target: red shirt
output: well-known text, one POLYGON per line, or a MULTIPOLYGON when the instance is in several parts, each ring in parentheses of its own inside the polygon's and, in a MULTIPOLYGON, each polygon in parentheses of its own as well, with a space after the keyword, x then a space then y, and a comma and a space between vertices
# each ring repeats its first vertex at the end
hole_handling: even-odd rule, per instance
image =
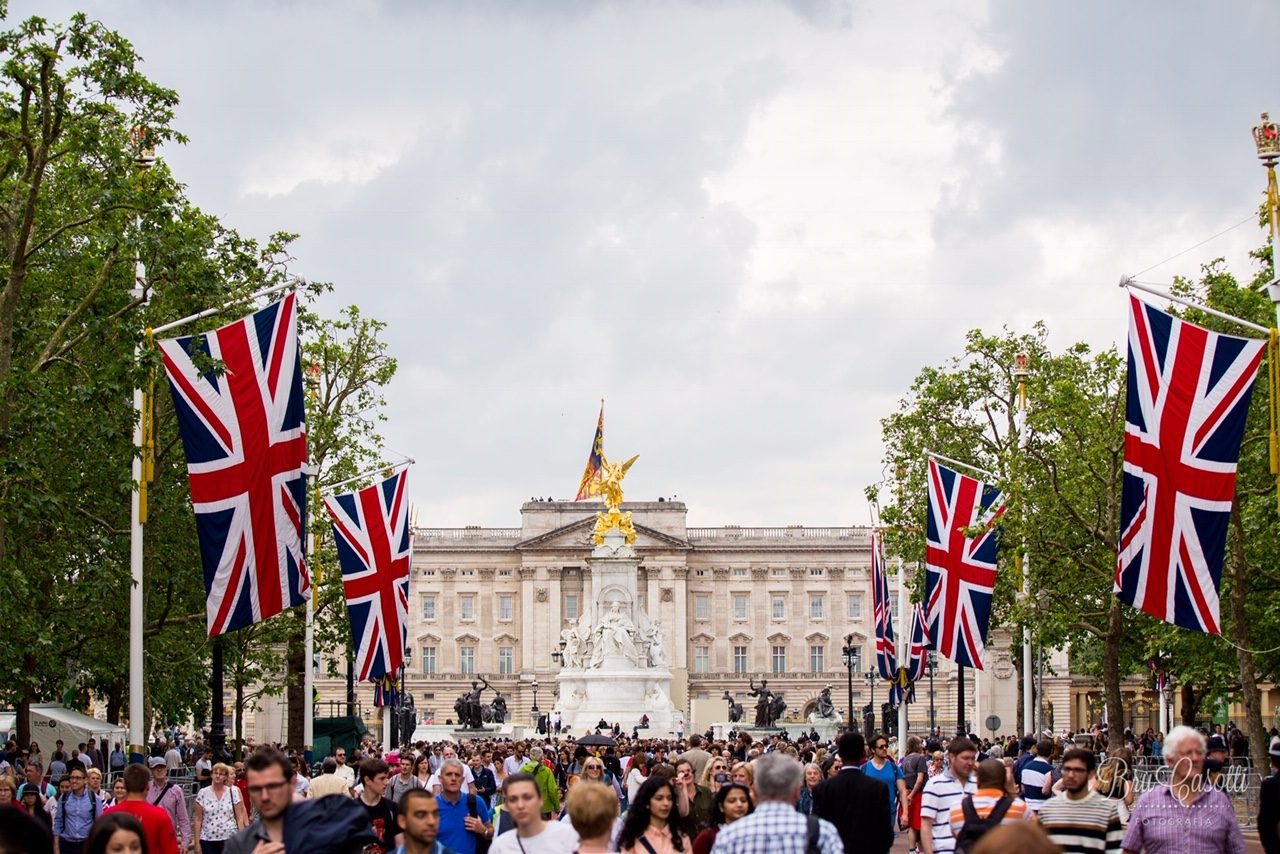
POLYGON ((129 813, 138 818, 144 828, 147 844, 147 851, 157 854, 179 854, 178 843, 172 820, 166 810, 144 801, 124 800, 104 812, 118 810, 129 813))

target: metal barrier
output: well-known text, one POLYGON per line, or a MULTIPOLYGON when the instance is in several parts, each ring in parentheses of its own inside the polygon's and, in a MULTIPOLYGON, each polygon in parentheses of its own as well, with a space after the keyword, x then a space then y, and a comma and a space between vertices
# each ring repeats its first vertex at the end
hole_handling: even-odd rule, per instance
MULTIPOLYGON (((1262 777, 1254 771, 1250 759, 1246 757, 1237 757, 1224 767, 1222 775, 1214 785, 1224 792, 1231 801, 1238 821, 1242 829, 1255 831, 1262 777)), ((1133 783, 1135 799, 1156 786, 1170 782, 1172 769, 1167 766, 1161 757, 1135 757, 1130 770, 1130 778, 1133 783)))

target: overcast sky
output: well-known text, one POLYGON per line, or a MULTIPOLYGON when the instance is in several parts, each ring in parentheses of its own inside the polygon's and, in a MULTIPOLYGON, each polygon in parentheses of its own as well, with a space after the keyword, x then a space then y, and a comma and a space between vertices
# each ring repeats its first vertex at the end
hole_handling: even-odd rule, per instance
MULTIPOLYGON (((387 339, 401 369, 388 394, 387 448, 417 459, 410 486, 423 526, 519 525, 518 504, 532 496, 572 498, 589 448, 601 396, 606 397, 605 451, 616 459, 641 454, 626 483, 630 499, 678 496, 694 525, 865 524, 871 519, 862 490, 881 476, 880 418, 892 411, 919 370, 959 352, 968 328, 1024 330, 1044 319, 1056 349, 1081 339, 1101 348, 1122 340, 1127 319, 1118 276, 1144 269, 1250 217, 1265 185, 1248 133, 1264 108, 1280 114, 1280 2, 1212 3, 631 2, 80 2, 13 2, 10 18, 86 11, 133 40, 152 79, 181 93, 177 125, 192 141, 160 152, 200 206, 248 235, 298 231, 296 272, 337 285, 330 308, 351 302, 388 323, 387 339)), ((1239 274, 1251 273, 1246 253, 1265 238, 1252 221, 1142 276, 1164 282, 1222 255, 1239 274)))

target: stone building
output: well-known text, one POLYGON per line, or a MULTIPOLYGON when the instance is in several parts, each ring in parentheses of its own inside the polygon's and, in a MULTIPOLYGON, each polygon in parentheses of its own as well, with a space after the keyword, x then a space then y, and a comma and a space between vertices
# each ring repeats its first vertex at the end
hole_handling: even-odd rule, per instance
MULTIPOLYGON (((869 684, 863 674, 874 666, 869 527, 687 527, 685 503, 660 500, 627 502, 622 509, 633 513, 641 562, 637 580, 638 602, 661 628, 672 674, 671 700, 699 730, 724 717, 726 691, 750 709, 748 681, 767 678, 772 691, 784 693, 788 717, 805 717, 827 684, 841 714, 849 704, 848 672, 842 654, 846 635, 853 635, 853 706, 858 710, 874 698, 877 708, 887 697, 885 683, 869 684)), ((421 719, 442 723, 454 717, 453 703, 478 675, 506 696, 515 721, 529 722, 534 704, 544 713, 554 709, 560 635, 590 601, 589 554, 597 502, 530 501, 522 505, 519 528, 417 528, 413 540, 407 685, 421 719)), ((988 668, 975 703, 973 671, 967 671, 968 713, 975 726, 993 712, 1002 718, 1001 732, 1012 732, 1017 703, 1016 672, 998 642, 988 653, 988 668)), ((956 716, 956 673, 950 662, 942 661, 934 681, 934 711, 937 724, 953 729, 956 716)), ((318 679, 322 716, 346 696, 343 681, 318 679)), ((908 724, 914 732, 928 724, 928 681, 919 686, 908 724)), ((1069 679, 1046 679, 1046 695, 1061 693, 1057 709, 1071 708, 1069 679)), ((360 686, 361 713, 376 719, 368 686, 360 686)))

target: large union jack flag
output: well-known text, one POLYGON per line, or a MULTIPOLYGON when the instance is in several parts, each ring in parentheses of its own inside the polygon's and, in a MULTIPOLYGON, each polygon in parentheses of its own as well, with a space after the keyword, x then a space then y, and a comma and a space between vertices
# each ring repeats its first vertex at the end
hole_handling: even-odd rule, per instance
POLYGON ((873 532, 871 546, 873 602, 873 612, 877 666, 881 677, 887 680, 895 680, 897 673, 896 654, 889 589, 884 564, 883 537, 877 532, 873 532))
POLYGON ((1239 453, 1252 391, 1265 342, 1219 334, 1178 319, 1131 296, 1121 530, 1114 590, 1123 601, 1179 627, 1220 634, 1218 591, 1239 453))
POLYGON ((355 659, 357 678, 363 681, 395 674, 403 664, 407 630, 410 563, 410 529, 406 489, 407 469, 403 469, 391 477, 357 492, 338 495, 325 500, 332 521, 356 655, 355 659))
POLYGON ((928 472, 927 567, 925 597, 926 629, 932 647, 941 655, 961 665, 982 669, 982 660, 996 578, 998 546, 998 522, 1005 509, 999 489, 950 469, 930 458, 928 472), (966 529, 979 529, 974 537, 967 536, 966 529))
POLYGON ((186 455, 207 596, 208 635, 215 636, 261 621, 304 601, 310 586, 303 547, 306 506, 306 433, 294 294, 207 335, 159 341, 186 455), (216 361, 226 368, 221 372, 211 369, 216 361), (193 359, 192 352, 204 354, 200 360, 193 359))

